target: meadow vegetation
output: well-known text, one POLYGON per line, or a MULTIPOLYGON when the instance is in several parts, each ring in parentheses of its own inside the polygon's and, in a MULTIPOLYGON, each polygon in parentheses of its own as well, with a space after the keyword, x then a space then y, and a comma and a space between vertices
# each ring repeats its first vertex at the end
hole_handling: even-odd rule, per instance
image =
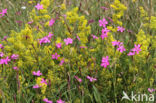
MULTIPOLYGON (((125 100, 122 101, 123 91, 130 95, 132 90, 136 93, 154 94, 156 91, 156 34, 156 0, 0 0, 0 103, 132 103, 131 101, 125 100)), ((147 101, 142 101, 142 103, 147 103, 147 101)))

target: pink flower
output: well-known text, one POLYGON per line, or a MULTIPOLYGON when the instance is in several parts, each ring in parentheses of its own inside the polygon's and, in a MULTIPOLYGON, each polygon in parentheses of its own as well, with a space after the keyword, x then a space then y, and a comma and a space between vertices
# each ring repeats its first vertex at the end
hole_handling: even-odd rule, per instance
POLYGON ((47 85, 47 83, 45 79, 43 77, 40 83, 43 83, 47 85))
POLYGON ((28 24, 32 24, 33 22, 34 21, 29 21, 28 24))
POLYGON ((141 50, 140 47, 142 46, 138 44, 137 46, 135 43, 135 47, 132 49, 131 50, 127 55, 130 56, 135 55, 136 52, 138 55, 141 50), (131 53, 131 51, 132 51, 132 52, 131 53))
POLYGON ((43 101, 47 103, 54 103, 46 98, 44 98, 43 101))
POLYGON ((151 93, 155 91, 156 90, 152 88, 148 88, 148 91, 151 93))
POLYGON ((8 56, 4 59, 1 59, 0 62, 0 64, 8 64, 9 61, 11 61, 8 56))
POLYGON ((59 50, 62 46, 62 44, 61 43, 57 43, 56 46, 59 50))
POLYGON ((102 34, 107 33, 110 31, 109 29, 105 28, 103 29, 102 30, 102 34))
POLYGON ((0 11, 0 15, 3 15, 1 16, 0 17, 6 16, 4 15, 7 13, 7 9, 3 9, 1 13, 0 11))
POLYGON ((122 32, 125 31, 125 28, 118 26, 117 28, 117 32, 118 31, 122 32))
POLYGON ((1 43, 0 46, 1 50, 3 47, 3 45, 1 43))
POLYGON ((130 56, 135 55, 135 52, 130 52, 126 55, 130 56))
POLYGON ((113 41, 112 44, 114 46, 119 46, 120 44, 121 43, 117 41, 113 41))
POLYGON ((52 26, 55 22, 54 18, 53 20, 52 18, 49 22, 49 26, 52 26))
POLYGON ((107 37, 108 37, 108 34, 106 33, 102 34, 99 36, 103 39, 102 40, 107 37))
POLYGON ((78 35, 76 37, 80 42, 80 39, 78 35))
POLYGON ((92 34, 91 37, 92 35, 93 39, 98 39, 98 37, 97 36, 92 34))
POLYGON ((109 9, 105 7, 101 7, 102 9, 107 10, 109 9))
POLYGON ((11 57, 11 59, 18 59, 19 57, 19 55, 15 54, 14 53, 11 57))
POLYGON ((37 10, 43 9, 43 5, 40 5, 39 3, 34 7, 38 9, 37 10))
POLYGON ((105 68, 107 68, 107 67, 109 64, 109 57, 107 56, 105 57, 103 57, 101 61, 101 66, 105 68))
POLYGON ((89 81, 92 82, 97 81, 97 79, 89 76, 87 76, 87 79, 91 80, 89 81))
POLYGON ((58 65, 62 66, 64 62, 64 57, 60 62, 60 64, 58 65))
POLYGON ((102 33, 100 37, 103 39, 107 37, 108 36, 108 32, 111 31, 106 28, 104 28, 103 30, 102 28, 102 33))
POLYGON ((137 52, 138 55, 141 50, 140 47, 142 46, 138 44, 137 46, 135 43, 135 46, 132 50, 132 51, 137 52))
POLYGON ((54 34, 53 35, 50 31, 49 34, 49 35, 47 36, 50 40, 54 34))
POLYGON ((33 88, 40 88, 40 86, 38 85, 34 85, 33 88))
POLYGON ((64 39, 64 41, 66 45, 71 44, 72 44, 73 40, 70 38, 66 38, 68 39, 64 39))
POLYGON ((100 28, 101 26, 106 27, 106 23, 107 25, 108 23, 104 17, 103 20, 99 20, 99 24, 100 28))
POLYGON ((77 79, 77 81, 81 83, 82 81, 82 79, 76 76, 73 77, 76 79, 77 79))
POLYGON ((33 71, 33 75, 37 76, 41 76, 42 74, 39 69, 37 72, 33 71))
POLYGON ((7 39, 7 36, 3 36, 5 37, 1 40, 3 41, 7 39))
POLYGON ((3 57, 4 55, 4 53, 2 52, 0 52, 0 57, 3 57))
POLYGON ((52 55, 52 59, 57 59, 55 60, 59 59, 57 58, 61 56, 56 53, 52 55))
POLYGON ((5 60, 6 64, 8 64, 6 63, 12 60, 10 59, 9 59, 8 55, 5 60))
POLYGON ((20 69, 16 66, 12 68, 15 70, 17 70, 20 69))
POLYGON ((123 45, 118 45, 120 46, 116 49, 122 53, 123 51, 127 51, 126 50, 123 45))
POLYGON ((66 102, 60 99, 56 101, 58 102, 56 103, 64 103, 66 102))
POLYGON ((48 39, 51 39, 53 35, 50 31, 49 33, 50 34, 40 39, 39 40, 40 45, 44 43, 48 43, 52 42, 48 39))
POLYGON ((50 41, 48 37, 43 37, 42 39, 38 39, 41 41, 39 41, 40 45, 44 43, 50 43, 50 41))
POLYGON ((113 41, 112 44, 114 46, 118 46, 117 50, 121 52, 122 54, 123 51, 127 51, 126 50, 124 47, 122 42, 117 41, 113 41))

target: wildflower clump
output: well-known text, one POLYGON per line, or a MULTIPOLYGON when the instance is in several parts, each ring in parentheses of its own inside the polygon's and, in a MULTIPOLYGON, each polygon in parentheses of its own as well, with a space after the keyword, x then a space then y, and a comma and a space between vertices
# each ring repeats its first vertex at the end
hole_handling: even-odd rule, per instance
MULTIPOLYGON (((155 59, 155 46, 155 15, 150 14, 139 5, 136 3, 144 1, 132 2, 136 0, 127 1, 115 0, 112 2, 107 2, 92 0, 94 1, 81 1, 78 3, 68 0, 61 1, 57 0, 42 0, 38 1, 32 0, 28 0, 29 5, 32 9, 28 7, 28 17, 20 28, 10 31, 11 33, 1 39, 0 40, 0 101, 10 103, 14 102, 25 103, 30 102, 35 103, 39 103, 43 102, 48 103, 78 103, 82 102, 87 103, 112 103, 123 102, 121 95, 124 91, 130 94, 132 90, 138 93, 155 93, 155 85, 154 87, 156 70, 155 59), (132 20, 133 16, 128 14, 124 14, 128 8, 134 5, 139 9, 133 12, 137 16, 135 17, 138 22, 130 22, 126 19, 132 20), (94 8, 97 12, 92 12, 94 8), (95 1, 95 5, 91 4, 95 1)), ((10 9, 2 9, 0 12, 1 19, 3 23, 10 23, 10 9)))
POLYGON ((76 37, 76 36, 78 37, 80 41, 80 45, 84 45, 89 41, 87 40, 90 33, 91 33, 91 29, 89 25, 87 27, 87 21, 84 16, 80 16, 77 14, 78 10, 78 8, 74 8, 73 10, 66 13, 66 17, 61 21, 63 22, 66 29, 65 30, 66 35, 69 37, 77 38, 76 37), (72 27, 72 25, 77 25, 76 27, 72 27), (78 30, 78 32, 74 32, 74 30, 78 30))

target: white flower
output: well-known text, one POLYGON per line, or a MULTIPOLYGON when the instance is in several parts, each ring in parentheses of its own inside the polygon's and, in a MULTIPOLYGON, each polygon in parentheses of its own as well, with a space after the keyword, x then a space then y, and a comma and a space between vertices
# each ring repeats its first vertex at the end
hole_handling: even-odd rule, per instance
POLYGON ((26 6, 22 6, 21 9, 26 9, 26 6))

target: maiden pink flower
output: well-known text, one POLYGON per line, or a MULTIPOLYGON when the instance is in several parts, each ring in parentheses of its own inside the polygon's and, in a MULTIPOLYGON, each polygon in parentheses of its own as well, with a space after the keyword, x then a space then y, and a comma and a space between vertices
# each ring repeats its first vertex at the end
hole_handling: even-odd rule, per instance
POLYGON ((112 44, 114 46, 118 46, 117 50, 121 52, 122 54, 123 51, 127 51, 126 50, 124 47, 122 42, 117 41, 113 41, 112 44))
POLYGON ((124 32, 125 30, 125 28, 118 26, 117 29, 117 31, 124 32))
POLYGON ((45 79, 43 77, 40 83, 43 83, 47 85, 47 83, 45 79))
POLYGON ((137 46, 135 43, 135 46, 132 50, 132 51, 137 52, 138 55, 141 50, 140 47, 142 46, 138 44, 137 46))
POLYGON ((50 40, 54 34, 53 35, 50 31, 49 34, 49 35, 47 36, 50 40))
POLYGON ((40 39, 39 40, 40 45, 44 43, 50 43, 51 42, 50 39, 51 39, 53 35, 50 31, 49 33, 50 34, 40 39))
POLYGON ((57 59, 55 60, 59 59, 57 58, 61 56, 56 53, 54 54, 52 54, 52 59, 57 59))
POLYGON ((38 9, 36 10, 40 10, 43 9, 43 5, 40 5, 39 3, 34 7, 38 9))
POLYGON ((0 57, 3 57, 4 55, 4 53, 2 52, 0 52, 0 57))
POLYGON ((7 39, 7 36, 3 36, 5 37, 1 40, 3 41, 7 39))
POLYGON ((40 45, 44 43, 50 43, 50 41, 48 37, 43 37, 42 39, 38 39, 41 41, 39 41, 40 45))
POLYGON ((49 22, 49 26, 52 26, 55 22, 54 18, 53 20, 52 18, 49 22))
POLYGON ((76 37, 80 42, 80 39, 78 35, 76 37))
POLYGON ((54 103, 46 98, 44 98, 43 101, 47 103, 54 103))
POLYGON ((19 55, 15 54, 14 53, 11 57, 11 59, 18 59, 19 57, 19 55))
POLYGON ((62 44, 61 43, 57 43, 56 46, 59 50, 62 46, 62 44))
POLYGON ((108 36, 108 32, 111 31, 106 28, 105 28, 103 29, 102 30, 101 38, 103 39, 107 37, 108 36))
POLYGON ((58 102, 56 103, 64 103, 66 102, 60 99, 56 101, 58 102))
POLYGON ((33 86, 33 88, 36 88, 34 89, 39 88, 40 88, 40 86, 36 84, 36 85, 33 86))
POLYGON ((1 43, 0 46, 1 50, 3 47, 3 45, 1 43))
POLYGON ((70 38, 66 38, 68 39, 64 39, 64 41, 66 45, 74 43, 72 42, 74 41, 70 38))
POLYGON ((97 81, 97 79, 89 76, 87 76, 87 79, 91 80, 89 81, 92 82, 97 81))
POLYGON ((64 57, 60 62, 60 64, 58 65, 62 66, 64 62, 64 57))
POLYGON ((39 69, 37 72, 33 71, 33 75, 37 76, 41 76, 42 74, 39 69))
POLYGON ((6 16, 4 15, 7 13, 7 9, 3 9, 1 13, 0 11, 0 17, 6 16))
POLYGON ((4 61, 4 59, 0 59, 0 64, 4 64, 5 59, 4 61))
POLYGON ((135 55, 135 52, 130 52, 126 55, 130 56, 135 55))
POLYGON ((91 37, 92 35, 93 39, 98 39, 98 37, 97 36, 92 34, 91 37))
POLYGON ((127 55, 130 56, 135 55, 136 52, 138 55, 141 50, 140 47, 142 46, 138 44, 137 46, 135 43, 135 47, 132 49, 131 50, 127 55))
POLYGON ((120 44, 121 43, 117 41, 113 41, 112 44, 114 46, 119 46, 120 44))
POLYGON ((16 66, 12 68, 15 70, 19 70, 20 69, 16 66))
POLYGON ((109 57, 107 56, 105 57, 103 57, 101 61, 102 62, 101 65, 102 67, 107 68, 107 67, 109 64, 109 57))
POLYGON ((102 34, 99 36, 103 39, 102 40, 107 37, 108 37, 108 34, 106 33, 102 34))
POLYGON ((111 31, 106 28, 102 29, 102 34, 106 33, 110 32, 108 31, 111 31))
POLYGON ((116 49, 122 53, 123 51, 127 51, 126 50, 123 45, 118 45, 120 46, 116 49))
POLYGON ((28 24, 32 24, 33 22, 34 21, 29 21, 28 24))
POLYGON ((0 62, 0 64, 8 64, 9 61, 11 61, 8 56, 4 59, 1 59, 0 62))
POLYGON ((100 28, 101 26, 106 27, 106 23, 107 25, 108 23, 104 17, 102 20, 99 20, 99 24, 100 28))
POLYGON ((101 7, 102 9, 107 10, 109 9, 105 7, 101 7))
POLYGON ((151 93, 155 91, 156 90, 152 88, 148 88, 148 91, 151 93))
POLYGON ((82 81, 82 79, 77 76, 74 76, 75 79, 77 79, 77 81, 81 83, 82 81))

